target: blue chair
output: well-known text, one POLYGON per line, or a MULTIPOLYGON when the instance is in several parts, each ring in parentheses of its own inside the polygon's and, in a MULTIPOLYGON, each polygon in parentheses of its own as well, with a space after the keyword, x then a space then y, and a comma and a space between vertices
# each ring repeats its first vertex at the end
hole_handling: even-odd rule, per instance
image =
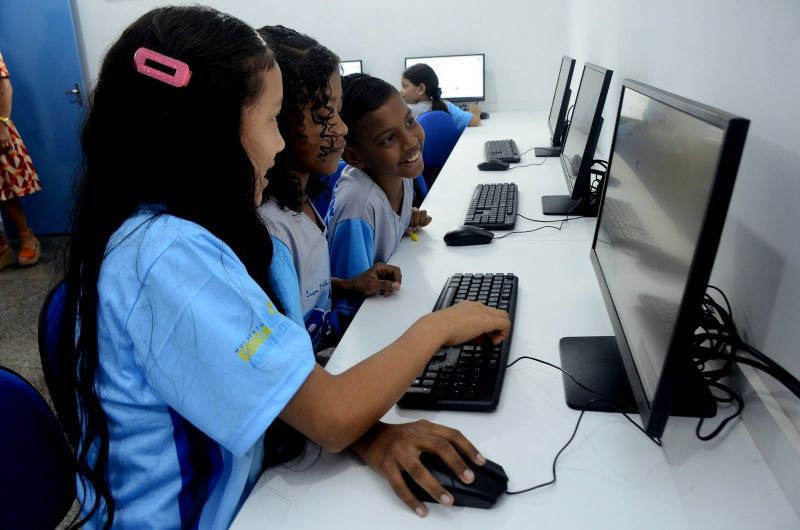
POLYGON ((323 218, 325 218, 332 196, 336 184, 346 164, 343 160, 340 160, 337 170, 333 174, 321 177, 321 181, 323 185, 323 189, 318 193, 311 196, 310 194, 309 198, 314 206, 323 218))
POLYGON ((0 461, 0 528, 55 528, 66 516, 74 501, 76 492, 76 474, 72 452, 57 419, 37 390, 16 372, 0 367, 0 423, 2 430, 0 437, 0 450, 3 456, 0 461))
POLYGON ((419 206, 427 195, 428 191, 428 186, 425 179, 423 174, 419 174, 414 180, 414 187, 415 193, 413 203, 414 206, 419 206))
POLYGON ((452 118, 446 111, 432 111, 421 114, 417 119, 425 132, 425 142, 423 148, 423 157, 425 165, 425 176, 429 189, 439 172, 447 160, 461 134, 458 130, 452 118))
POLYGON ((79 426, 77 416, 77 407, 74 392, 70 383, 71 377, 65 377, 69 370, 75 370, 74 365, 65 366, 66 361, 64 353, 65 348, 60 347, 62 339, 68 342, 70 349, 74 344, 74 334, 62 335, 62 323, 71 322, 74 326, 74 317, 65 319, 65 304, 67 285, 65 281, 61 281, 49 292, 40 311, 38 325, 38 340, 39 352, 46 383, 57 414, 69 441, 76 447, 79 435, 79 426))

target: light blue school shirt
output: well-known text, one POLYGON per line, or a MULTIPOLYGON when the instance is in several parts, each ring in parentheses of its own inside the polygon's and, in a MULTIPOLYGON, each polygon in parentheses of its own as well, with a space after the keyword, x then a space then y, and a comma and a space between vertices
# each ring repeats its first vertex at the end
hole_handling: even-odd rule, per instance
MULTIPOLYGON (((462 133, 469 124, 473 115, 471 112, 463 110, 456 105, 448 101, 444 101, 447 107, 447 111, 453 120, 459 133, 462 133)), ((414 117, 417 118, 423 113, 431 111, 432 107, 432 101, 423 101, 408 105, 411 110, 414 117)))
MULTIPOLYGON (((387 262, 394 253, 410 224, 414 191, 412 179, 403 179, 403 198, 399 216, 393 209, 382 189, 363 170, 347 165, 337 182, 326 218, 330 253, 330 269, 333 277, 349 279, 362 273, 378 262, 387 262)), ((334 318, 338 323, 340 315, 352 318, 364 299, 358 298, 342 298, 333 301, 334 318)))
MULTIPOLYGON (((146 207, 124 222, 109 240, 98 283, 98 329, 99 363, 94 383, 110 428, 109 483, 116 505, 114 529, 227 529, 259 475, 263 461, 263 437, 265 431, 312 371, 315 359, 306 330, 276 311, 266 294, 248 274, 242 262, 225 243, 197 224, 146 207)), ((87 527, 103 527, 97 517, 87 527)), ((84 497, 79 479, 78 498, 84 497)), ((91 489, 85 496, 91 501, 91 489)))

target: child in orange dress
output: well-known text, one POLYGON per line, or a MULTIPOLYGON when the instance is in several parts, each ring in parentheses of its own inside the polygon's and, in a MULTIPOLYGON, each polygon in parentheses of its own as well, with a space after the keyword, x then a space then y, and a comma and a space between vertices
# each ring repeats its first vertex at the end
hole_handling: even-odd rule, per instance
MULTIPOLYGON (((36 264, 40 258, 40 244, 29 227, 19 198, 41 190, 37 173, 26 148, 19 134, 10 118, 12 102, 12 88, 8 71, 0 52, 0 209, 16 227, 21 241, 21 247, 16 260, 21 267, 36 264)), ((15 261, 13 252, 4 234, 0 230, 0 270, 10 265, 15 261)))

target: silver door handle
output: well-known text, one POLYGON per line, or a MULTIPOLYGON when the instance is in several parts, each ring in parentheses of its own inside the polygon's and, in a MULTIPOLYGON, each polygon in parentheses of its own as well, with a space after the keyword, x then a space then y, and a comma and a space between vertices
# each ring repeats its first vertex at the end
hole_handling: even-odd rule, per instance
POLYGON ((64 93, 68 95, 73 93, 76 97, 76 101, 79 105, 83 105, 83 100, 79 84, 75 83, 73 88, 64 92, 64 93))

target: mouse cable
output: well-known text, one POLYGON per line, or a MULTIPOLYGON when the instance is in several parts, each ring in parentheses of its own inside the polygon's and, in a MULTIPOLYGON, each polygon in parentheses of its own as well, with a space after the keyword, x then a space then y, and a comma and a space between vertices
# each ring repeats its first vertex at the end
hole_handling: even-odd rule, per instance
MULTIPOLYGON (((629 415, 621 410, 619 406, 623 405, 620 401, 599 392, 592 390, 581 383, 561 367, 543 360, 529 356, 520 356, 512 362, 508 364, 506 368, 510 368, 519 361, 525 359, 540 363, 558 370, 568 377, 576 384, 587 391, 601 397, 590 400, 585 406, 588 407, 598 402, 604 402, 609 404, 613 407, 649 439, 658 446, 662 445, 661 439, 650 437, 641 426, 634 421, 629 415)), ((584 415, 587 410, 585 409, 580 412, 574 428, 569 438, 556 454, 552 463, 552 479, 550 480, 525 489, 513 491, 507 490, 505 494, 514 495, 529 492, 553 484, 557 481, 557 474, 556 469, 558 459, 575 438, 584 415)))
MULTIPOLYGON (((511 166, 507 169, 510 170, 532 166, 539 166, 546 162, 549 158, 543 158, 540 162, 521 165, 511 166)), ((523 152, 520 156, 522 156, 523 152)))
MULTIPOLYGON (((522 214, 517 213, 516 215, 524 219, 533 222, 546 223, 557 222, 561 220, 558 219, 551 219, 545 220, 530 218, 522 214)), ((561 221, 566 222, 586 218, 585 216, 577 216, 575 217, 569 217, 565 218, 561 221)))
POLYGON ((535 149, 535 147, 532 147, 528 149, 519 153, 520 158, 521 157, 531 151, 535 149))
POLYGON ((577 202, 567 213, 563 219, 558 220, 546 221, 534 220, 518 214, 516 215, 535 222, 551 222, 560 223, 556 226, 555 224, 542 226, 534 229, 518 231, 512 231, 500 236, 494 237, 495 240, 504 238, 514 234, 521 234, 535 232, 547 228, 556 229, 554 230, 560 231, 565 223, 571 220, 579 219, 580 217, 570 218, 569 215, 580 206, 584 199, 580 198, 577 202))

